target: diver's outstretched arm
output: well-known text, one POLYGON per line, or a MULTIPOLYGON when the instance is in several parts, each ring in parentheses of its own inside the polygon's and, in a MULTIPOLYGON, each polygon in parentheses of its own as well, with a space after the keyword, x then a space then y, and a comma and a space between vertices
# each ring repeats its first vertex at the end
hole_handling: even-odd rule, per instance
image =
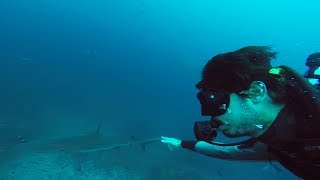
POLYGON ((271 160, 271 158, 268 154, 267 146, 261 142, 257 142, 250 147, 244 148, 238 145, 236 146, 223 146, 215 145, 202 141, 198 141, 195 145, 194 151, 201 154, 212 157, 222 159, 229 160, 256 161, 264 161, 271 160))
POLYGON ((184 148, 189 149, 198 153, 201 154, 215 158, 227 160, 235 160, 240 161, 238 160, 247 161, 263 161, 272 160, 272 158, 268 154, 267 146, 261 142, 257 142, 249 147, 245 147, 237 145, 238 146, 223 146, 215 145, 208 143, 204 141, 182 141, 174 138, 162 137, 161 143, 162 142, 169 145, 170 145, 184 148))

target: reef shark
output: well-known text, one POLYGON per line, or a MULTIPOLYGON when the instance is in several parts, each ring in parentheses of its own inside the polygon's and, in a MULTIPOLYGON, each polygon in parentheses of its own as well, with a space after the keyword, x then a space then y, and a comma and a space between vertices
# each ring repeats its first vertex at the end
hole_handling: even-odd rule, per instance
POLYGON ((128 137, 105 136, 98 134, 88 134, 86 135, 79 135, 75 136, 63 137, 54 138, 42 141, 34 142, 29 144, 33 152, 48 152, 57 151, 69 153, 86 153, 116 149, 123 148, 121 147, 126 147, 139 146, 144 151, 147 145, 153 143, 160 142, 160 138, 141 139, 137 140, 134 136, 128 137))
POLYGON ((59 137, 37 140, 32 140, 28 141, 26 140, 19 144, 20 148, 34 152, 46 153, 47 152, 54 152, 77 153, 87 153, 100 151, 104 151, 126 147, 138 146, 144 151, 147 145, 153 143, 160 142, 160 138, 137 139, 136 137, 132 136, 127 137, 111 136, 106 136, 100 133, 101 125, 98 125, 98 128, 93 132, 80 135, 59 137))
POLYGON ((100 124, 95 132, 88 133, 79 135, 40 139, 36 140, 29 140, 20 136, 16 138, 19 140, 12 141, 10 145, 3 145, 0 149, 0 168, 4 169, 11 164, 16 164, 20 162, 24 158, 31 154, 43 154, 46 158, 46 154, 57 153, 63 153, 70 156, 70 162, 72 163, 72 167, 77 171, 82 171, 82 166, 83 158, 85 158, 88 154, 96 152, 104 152, 123 148, 125 150, 129 148, 140 148, 143 152, 148 144, 160 142, 160 138, 138 139, 133 136, 125 137, 127 136, 107 136, 103 135, 100 131, 100 124))

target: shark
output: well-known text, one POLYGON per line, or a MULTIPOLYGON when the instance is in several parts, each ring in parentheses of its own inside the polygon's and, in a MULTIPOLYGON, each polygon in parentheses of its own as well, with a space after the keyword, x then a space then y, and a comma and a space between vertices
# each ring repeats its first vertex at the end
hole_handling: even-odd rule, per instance
POLYGON ((37 140, 32 140, 28 141, 24 139, 19 145, 22 149, 28 150, 32 152, 41 153, 54 152, 77 153, 88 153, 101 151, 105 151, 122 148, 129 148, 134 146, 138 146, 143 150, 145 150, 147 145, 160 142, 160 138, 151 138, 139 139, 134 136, 108 136, 101 133, 101 124, 99 124, 97 128, 94 132, 71 136, 67 136, 48 138, 37 140))
MULTIPOLYGON (((139 150, 145 151, 147 146, 151 144, 161 142, 160 137, 152 138, 139 139, 134 136, 108 136, 101 133, 101 125, 99 125, 95 131, 83 134, 79 134, 70 136, 55 137, 51 138, 46 138, 34 140, 29 140, 23 137, 16 137, 19 139, 14 141, 11 145, 0 147, 0 167, 7 167, 9 163, 14 164, 30 154, 36 154, 44 157, 48 154, 57 153, 62 153, 70 157, 71 166, 77 171, 82 171, 83 163, 83 158, 87 157, 91 153, 98 152, 98 154, 103 153, 107 151, 123 149, 126 150, 126 148, 136 148, 139 150)), ((93 154, 94 157, 97 154, 93 154)))
POLYGON ((58 137, 44 140, 36 142, 32 142, 30 148, 31 146, 32 151, 39 152, 46 152, 57 151, 69 153, 87 153, 100 151, 104 151, 122 148, 136 146, 140 147, 144 151, 147 145, 160 142, 160 138, 153 138, 139 139, 134 136, 128 136, 130 137, 122 136, 109 136, 103 135, 100 131, 101 127, 100 124, 95 132, 93 132, 79 135, 63 137, 58 137))

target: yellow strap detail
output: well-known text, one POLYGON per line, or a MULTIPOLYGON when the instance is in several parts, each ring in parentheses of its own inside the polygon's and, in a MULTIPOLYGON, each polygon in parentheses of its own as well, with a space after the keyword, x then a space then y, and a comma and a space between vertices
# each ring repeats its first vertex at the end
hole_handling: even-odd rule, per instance
POLYGON ((280 72, 284 70, 283 69, 278 67, 274 68, 271 68, 269 71, 270 74, 279 75, 282 73, 280 72))

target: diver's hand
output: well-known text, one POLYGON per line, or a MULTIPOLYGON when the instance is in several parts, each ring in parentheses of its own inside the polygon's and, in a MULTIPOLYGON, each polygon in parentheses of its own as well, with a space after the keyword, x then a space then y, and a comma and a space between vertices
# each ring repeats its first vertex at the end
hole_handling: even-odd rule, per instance
POLYGON ((161 136, 161 142, 167 144, 168 144, 168 145, 171 150, 170 145, 177 147, 181 147, 181 140, 174 138, 172 138, 161 136))

